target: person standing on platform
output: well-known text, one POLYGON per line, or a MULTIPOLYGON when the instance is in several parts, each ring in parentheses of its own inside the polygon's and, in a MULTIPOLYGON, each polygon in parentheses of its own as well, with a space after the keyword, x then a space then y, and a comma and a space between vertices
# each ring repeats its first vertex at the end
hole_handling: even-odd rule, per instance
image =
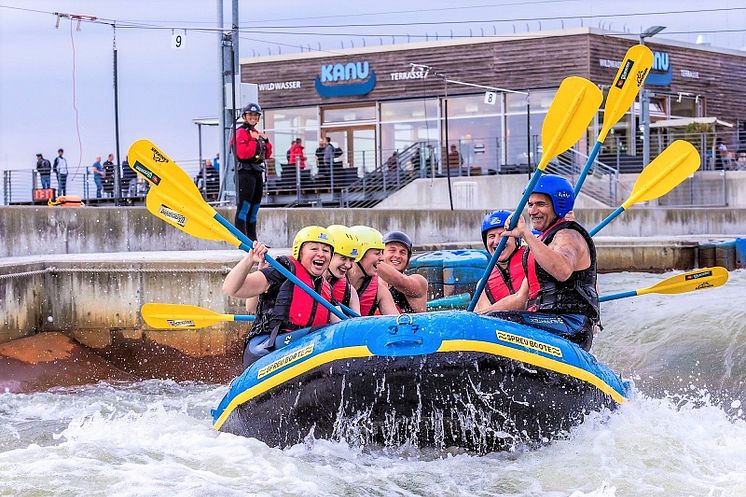
POLYGON ((235 135, 231 141, 237 162, 236 167, 237 209, 234 225, 252 240, 257 240, 257 217, 261 202, 263 191, 263 175, 266 168, 266 160, 272 156, 272 146, 267 135, 259 131, 256 127, 261 117, 261 107, 255 103, 250 103, 243 108, 242 113, 244 123, 237 128, 235 135))
POLYGON ((96 187, 96 198, 101 198, 102 196, 105 174, 106 176, 105 170, 101 163, 101 157, 97 155, 95 162, 91 165, 90 171, 93 176, 96 187))
POLYGON ((47 189, 51 188, 51 165, 49 160, 45 159, 41 153, 36 153, 37 161, 36 168, 40 177, 41 185, 41 189, 47 189))
POLYGON ((56 174, 58 186, 57 196, 66 196, 66 185, 68 173, 68 165, 66 159, 63 157, 64 151, 61 147, 58 151, 58 157, 56 157, 53 163, 53 170, 56 174))

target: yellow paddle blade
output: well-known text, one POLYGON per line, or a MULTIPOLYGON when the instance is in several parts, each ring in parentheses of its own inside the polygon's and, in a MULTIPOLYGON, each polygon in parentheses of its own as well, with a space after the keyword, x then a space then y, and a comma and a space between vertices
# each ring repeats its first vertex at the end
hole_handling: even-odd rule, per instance
POLYGON ((181 189, 184 194, 206 205, 199 190, 187 173, 174 162, 160 149, 148 140, 142 139, 133 143, 128 152, 129 166, 151 183, 151 187, 160 188, 165 182, 181 189))
POLYGON ((666 194, 695 172, 700 166, 700 155, 696 148, 688 142, 681 140, 677 140, 672 143, 657 157, 646 166, 636 181, 630 196, 622 205, 625 210, 636 203, 647 201, 658 198, 666 194))
POLYGON ((613 126, 623 117, 634 101, 645 79, 652 68, 653 60, 653 53, 649 48, 643 45, 635 45, 628 50, 616 74, 606 99, 602 129, 597 140, 602 143, 613 126))
POLYGON ((541 161, 537 167, 543 171, 551 160, 580 140, 594 116, 598 111, 603 99, 602 91, 589 80, 580 77, 572 76, 563 80, 554 98, 545 118, 542 128, 542 145, 543 149, 541 161))
POLYGON ((142 305, 141 314, 148 326, 158 329, 193 329, 202 328, 213 325, 220 322, 233 321, 233 316, 228 314, 222 314, 196 306, 191 305, 152 303, 142 305))
POLYGON ((151 188, 146 197, 146 207, 153 215, 182 231, 192 236, 203 239, 224 241, 236 247, 240 246, 240 241, 208 213, 198 209, 185 208, 183 195, 178 192, 171 191, 167 185, 164 189, 151 188))
POLYGON ((666 294, 676 294, 685 293, 697 290, 718 287, 726 283, 729 277, 727 269, 723 267, 715 267, 711 268, 704 268, 691 271, 668 278, 650 287, 637 290, 637 295, 642 295, 651 293, 666 294))

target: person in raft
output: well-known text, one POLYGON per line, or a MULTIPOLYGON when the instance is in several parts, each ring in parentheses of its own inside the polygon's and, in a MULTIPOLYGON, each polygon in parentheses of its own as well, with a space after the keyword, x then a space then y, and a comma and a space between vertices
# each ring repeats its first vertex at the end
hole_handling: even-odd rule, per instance
MULTIPOLYGON (((508 237, 506 244, 500 255, 494 268, 489 276, 483 292, 478 301, 475 312, 484 313, 496 310, 494 305, 504 298, 517 292, 520 288, 525 278, 525 273, 523 267, 523 255, 527 246, 521 244, 519 239, 508 237)), ((481 227, 481 234, 484 245, 489 254, 493 255, 502 238, 502 234, 506 228, 506 223, 513 212, 505 210, 497 210, 484 215, 481 227)))
POLYGON ((360 258, 362 254, 359 240, 348 227, 341 225, 332 225, 326 228, 331 234, 334 240, 335 251, 328 268, 324 275, 331 287, 334 306, 340 303, 360 314, 360 301, 356 290, 347 279, 348 272, 360 258))
MULTIPOLYGON (((275 343, 287 343, 307 332, 293 334, 295 330, 306 329, 312 331, 338 319, 303 290, 294 284, 273 267, 262 267, 252 273, 255 264, 264 265, 267 248, 263 243, 256 241, 252 250, 226 275, 222 290, 226 295, 237 298, 259 297, 256 309, 256 319, 246 339, 243 358, 245 368, 275 348, 275 343)), ((278 262, 328 301, 332 301, 331 288, 324 276, 334 253, 334 243, 332 235, 323 227, 309 226, 300 230, 294 238, 291 256, 281 256, 277 258, 278 262)))
POLYGON ((590 350, 594 335, 600 328, 600 309, 597 288, 597 262, 595 245, 587 231, 578 223, 564 218, 573 209, 575 198, 572 185, 563 177, 549 174, 541 177, 528 200, 528 214, 534 229, 543 233, 537 238, 529 227, 520 217, 514 230, 502 232, 502 236, 522 238, 527 246, 523 259, 523 266, 526 276, 518 291, 496 303, 493 309, 511 311, 530 311, 521 313, 498 313, 499 317, 522 322, 528 325, 547 329, 576 343, 586 350, 590 350))
POLYGON ((428 282, 421 274, 408 275, 404 273, 411 259, 413 242, 408 235, 400 231, 390 231, 384 235, 383 240, 384 244, 383 263, 378 265, 379 276, 387 285, 399 312, 410 313, 425 312, 428 293, 428 282))
POLYGON ((399 314, 387 285, 378 277, 378 269, 383 261, 383 254, 384 246, 382 234, 373 228, 365 226, 354 226, 350 228, 360 242, 360 246, 362 254, 355 264, 347 273, 347 277, 353 287, 358 293, 360 304, 360 315, 365 316, 371 316, 378 312, 385 315, 395 315, 399 314))

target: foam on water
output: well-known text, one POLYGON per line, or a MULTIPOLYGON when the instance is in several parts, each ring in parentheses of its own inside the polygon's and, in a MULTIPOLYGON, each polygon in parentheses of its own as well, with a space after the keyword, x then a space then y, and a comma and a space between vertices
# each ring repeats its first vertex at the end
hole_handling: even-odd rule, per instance
MULTIPOLYGON (((595 413, 563 439, 536 450, 524 450, 478 457, 457 451, 437 452, 406 447, 386 450, 312 439, 282 451, 257 441, 213 431, 208 410, 216 406, 228 387, 156 381, 116 385, 104 384, 32 394, 0 394, 0 495, 140 496, 153 495, 205 496, 448 495, 614 497, 647 495, 666 496, 746 496, 746 425, 742 406, 729 389, 739 382, 713 382, 723 374, 684 374, 685 367, 667 362, 679 359, 690 346, 698 347, 686 367, 729 367, 730 377, 745 379, 737 356, 744 341, 743 323, 729 325, 728 333, 719 331, 733 307, 732 297, 746 288, 746 273, 734 274, 735 285, 724 295, 712 290, 681 307, 674 304, 680 297, 642 297, 617 303, 613 314, 604 306, 607 327, 593 348, 601 360, 637 377, 638 389, 633 399, 614 412, 595 413), (707 333, 698 333, 704 323, 693 310, 713 306, 717 315, 707 318, 716 322, 707 333), (666 380, 665 367, 679 368, 684 379, 666 380), (735 341, 726 339, 727 333, 739 335, 735 341), (735 400, 722 403, 726 393, 735 400), (675 318, 680 314, 696 317, 690 319, 675 318), (676 319, 676 329, 665 327, 676 319), (719 357, 707 347, 718 347, 719 357), (684 346, 674 339, 681 336, 684 346)), ((659 280, 659 275, 625 275, 604 276, 604 292, 638 288, 659 280)))

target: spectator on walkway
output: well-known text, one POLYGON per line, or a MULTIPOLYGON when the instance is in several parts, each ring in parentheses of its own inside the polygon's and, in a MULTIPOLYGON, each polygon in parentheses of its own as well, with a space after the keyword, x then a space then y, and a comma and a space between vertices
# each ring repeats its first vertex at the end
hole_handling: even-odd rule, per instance
POLYGON ((129 196, 129 192, 131 187, 136 183, 136 178, 137 176, 135 172, 130 166, 128 160, 128 156, 126 156, 122 164, 121 179, 121 196, 129 196))
POLYGON ((455 144, 451 144, 450 149, 447 156, 447 163, 449 169, 457 169, 459 172, 463 163, 463 160, 460 153, 455 144))
POLYGON ((101 157, 97 155, 95 162, 91 165, 90 171, 93 176, 96 187, 96 198, 102 198, 103 187, 105 174, 105 170, 101 163, 101 157))
POLYGON ((206 159, 202 165, 195 180, 195 183, 202 193, 206 200, 212 201, 217 199, 219 190, 219 173, 214 167, 210 159, 206 159))
POLYGON ((306 157, 302 143, 302 138, 298 138, 292 143, 288 153, 288 163, 291 165, 300 165, 301 170, 306 168, 306 157))
POLYGON ((53 164, 53 170, 56 174, 57 181, 58 187, 57 196, 66 196, 66 185, 68 173, 68 165, 66 159, 63 157, 64 151, 61 147, 58 151, 58 157, 55 158, 53 164))
POLYGON ((721 138, 717 138, 716 142, 715 163, 715 170, 724 170, 730 168, 730 155, 727 147, 721 138))
POLYGON ((41 189, 47 189, 51 188, 51 164, 49 160, 45 159, 41 153, 36 153, 37 161, 36 168, 40 177, 41 185, 41 189))
POLYGON ((335 149, 331 142, 331 139, 328 135, 325 139, 324 154, 324 163, 325 169, 324 174, 330 175, 332 170, 335 154, 335 149))
POLYGON ((326 145, 326 141, 323 137, 319 141, 319 147, 316 149, 315 154, 317 166, 318 174, 323 174, 325 167, 324 153, 326 145))
POLYGON ((220 162, 219 164, 220 154, 218 153, 217 152, 215 156, 212 160, 212 166, 214 167, 215 171, 218 171, 219 173, 220 167, 220 162))
POLYGON ((108 197, 113 197, 115 181, 115 167, 113 162, 114 154, 109 154, 106 161, 103 164, 104 169, 105 173, 103 180, 104 180, 103 185, 104 192, 108 197))

